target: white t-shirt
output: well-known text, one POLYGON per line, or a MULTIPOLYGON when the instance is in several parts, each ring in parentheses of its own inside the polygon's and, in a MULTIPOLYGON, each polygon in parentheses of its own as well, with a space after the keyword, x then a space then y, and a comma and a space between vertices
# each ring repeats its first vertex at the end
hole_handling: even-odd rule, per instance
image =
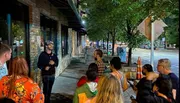
POLYGON ((4 76, 8 75, 8 72, 6 63, 4 63, 4 65, 0 67, 0 79, 4 76))

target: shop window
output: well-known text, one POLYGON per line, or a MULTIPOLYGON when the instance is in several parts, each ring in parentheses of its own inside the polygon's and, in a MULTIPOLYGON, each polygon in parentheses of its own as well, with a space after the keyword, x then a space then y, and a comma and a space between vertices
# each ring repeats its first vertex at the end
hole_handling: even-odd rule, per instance
POLYGON ((81 45, 81 35, 78 31, 77 36, 77 47, 81 45))
POLYGON ((25 28, 23 23, 19 21, 14 21, 14 23, 12 23, 12 28, 13 42, 13 50, 12 48, 13 51, 12 56, 14 57, 18 56, 22 56, 25 57, 26 55, 26 44, 25 40, 26 42, 25 37, 25 28))
POLYGON ((68 27, 63 25, 61 27, 61 37, 62 51, 62 56, 64 56, 68 54, 68 27))
POLYGON ((58 54, 57 50, 58 52, 57 41, 57 21, 54 20, 42 14, 41 14, 40 18, 41 32, 41 47, 44 47, 44 42, 47 42, 45 41, 50 40, 54 42, 54 48, 53 52, 56 54, 58 54))

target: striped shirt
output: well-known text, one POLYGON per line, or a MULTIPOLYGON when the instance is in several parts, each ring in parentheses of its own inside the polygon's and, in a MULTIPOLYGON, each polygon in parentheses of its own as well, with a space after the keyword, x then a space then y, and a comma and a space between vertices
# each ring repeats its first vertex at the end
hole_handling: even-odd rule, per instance
POLYGON ((96 63, 98 67, 98 75, 100 78, 103 74, 105 69, 105 65, 102 60, 100 61, 96 61, 96 63))

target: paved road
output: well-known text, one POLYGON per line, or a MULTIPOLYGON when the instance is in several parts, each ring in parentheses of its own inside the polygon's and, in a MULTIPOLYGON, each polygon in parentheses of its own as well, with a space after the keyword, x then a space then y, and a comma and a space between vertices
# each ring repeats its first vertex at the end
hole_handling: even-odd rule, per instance
MULTIPOLYGON (((154 53, 154 64, 155 68, 153 69, 157 70, 157 63, 159 59, 164 58, 168 58, 171 62, 171 67, 173 72, 179 77, 179 50, 155 50, 154 53)), ((140 56, 142 58, 142 62, 143 64, 150 63, 150 55, 151 51, 147 49, 137 49, 133 50, 133 55, 132 53, 133 60, 132 58, 133 62, 133 63, 137 61, 138 56, 140 56)))

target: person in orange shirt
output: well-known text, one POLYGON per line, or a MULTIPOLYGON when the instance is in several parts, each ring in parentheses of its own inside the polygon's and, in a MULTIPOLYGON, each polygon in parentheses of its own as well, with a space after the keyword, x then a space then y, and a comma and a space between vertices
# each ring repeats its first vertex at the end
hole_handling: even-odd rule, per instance
POLYGON ((28 67, 27 63, 25 59, 21 57, 16 57, 11 61, 10 62, 9 69, 9 73, 8 75, 3 77, 0 81, 0 98, 6 97, 11 99, 15 101, 17 103, 44 103, 44 96, 39 87, 35 82, 28 77, 28 67))

